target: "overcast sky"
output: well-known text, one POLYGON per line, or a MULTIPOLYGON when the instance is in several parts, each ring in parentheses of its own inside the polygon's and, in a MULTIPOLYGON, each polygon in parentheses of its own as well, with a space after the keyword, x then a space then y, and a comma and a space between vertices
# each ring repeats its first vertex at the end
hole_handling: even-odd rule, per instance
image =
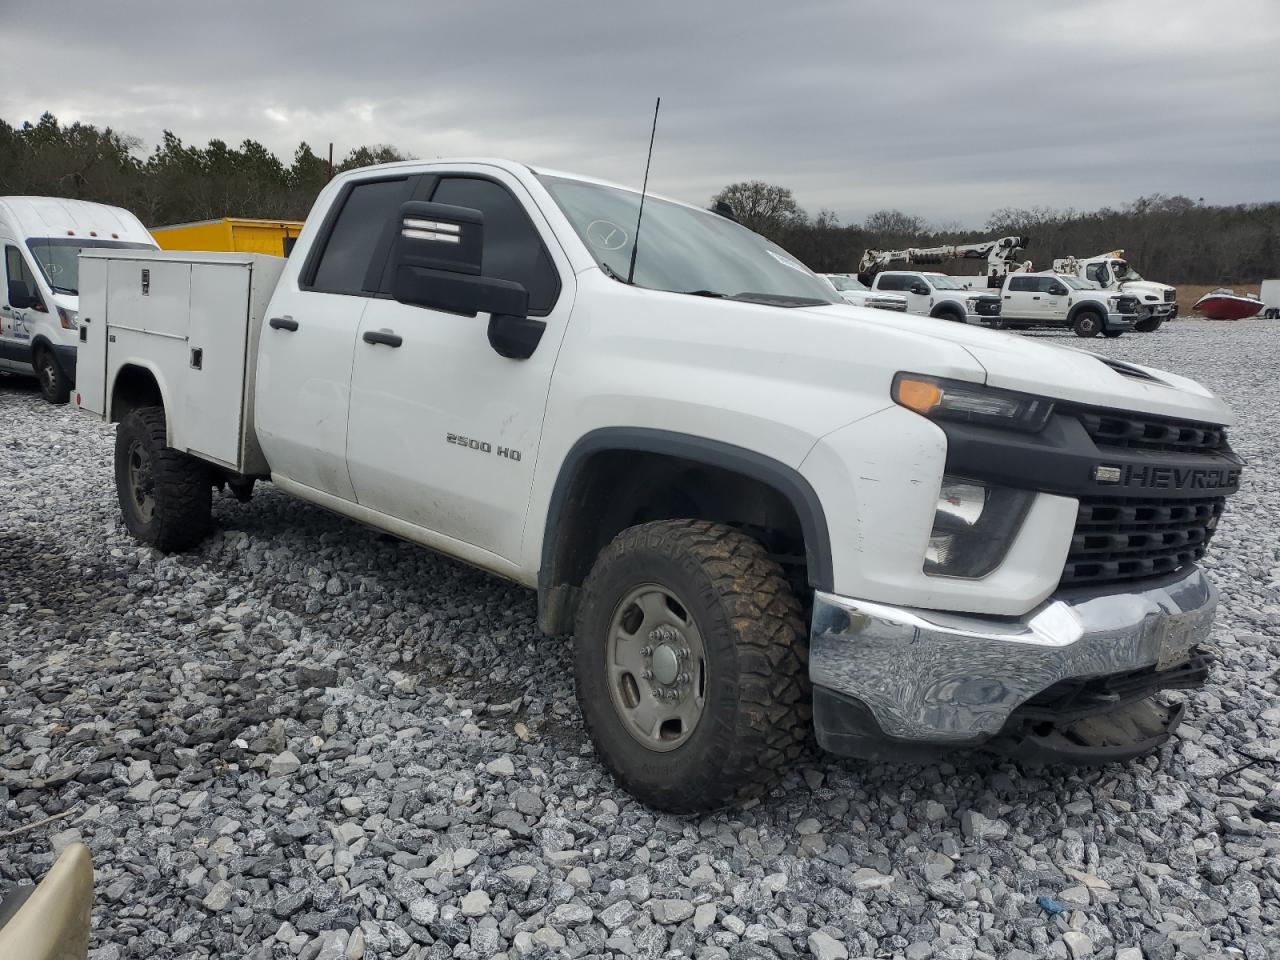
POLYGON ((188 142, 260 140, 288 160, 299 139, 341 155, 361 143, 388 142, 418 157, 501 156, 639 185, 654 98, 663 97, 650 185, 656 191, 701 204, 726 183, 754 177, 791 187, 806 210, 833 209, 846 224, 884 206, 978 227, 996 207, 1043 205, 1091 209, 1155 192, 1184 194, 1216 204, 1280 199, 1280 0, 1118 0, 866 2, 643 0, 634 3, 466 0, 452 3, 394 0, 87 2, 0 0, 7 66, 0 74, 0 117, 17 124, 50 109, 60 120, 109 125, 142 138, 148 152, 166 127, 188 142))

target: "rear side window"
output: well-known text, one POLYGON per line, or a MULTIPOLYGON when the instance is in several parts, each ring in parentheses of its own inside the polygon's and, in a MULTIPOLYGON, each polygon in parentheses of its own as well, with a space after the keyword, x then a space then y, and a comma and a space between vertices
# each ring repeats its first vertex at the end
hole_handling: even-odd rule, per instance
POLYGON ((1031 292, 1037 289, 1035 278, 1025 277, 1015 277, 1010 279, 1009 288, 1010 292, 1031 292))
POLYGON ((549 312, 558 296, 560 285, 558 276, 537 232, 520 203, 505 187, 493 181, 473 178, 448 177, 441 180, 432 197, 433 202, 475 209, 484 214, 484 243, 482 257, 483 276, 517 282, 527 289, 529 297, 529 312, 534 315, 544 315, 549 312))
POLYGON ((388 225, 398 216, 400 205, 411 198, 411 180, 405 179, 370 181, 355 184, 348 194, 327 238, 309 287, 315 291, 343 294, 362 295, 367 270, 378 243, 388 225))

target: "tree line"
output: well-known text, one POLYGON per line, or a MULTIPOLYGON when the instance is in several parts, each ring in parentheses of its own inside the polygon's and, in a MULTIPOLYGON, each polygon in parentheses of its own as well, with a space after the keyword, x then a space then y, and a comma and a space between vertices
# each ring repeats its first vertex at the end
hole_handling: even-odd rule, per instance
MULTIPOLYGON (((1086 212, 1045 207, 997 209, 978 231, 954 223, 932 224, 921 216, 890 209, 877 211, 857 224, 842 224, 830 209, 811 215, 800 207, 790 189, 758 180, 728 185, 710 200, 730 203, 739 222, 777 242, 816 271, 854 272, 864 250, 938 245, 1016 234, 1027 237, 1026 254, 1038 268, 1048 267, 1056 256, 1088 257, 1119 247, 1143 275, 1171 283, 1223 284, 1253 282, 1280 274, 1280 202, 1213 207, 1183 196, 1148 195, 1121 207, 1086 212)), ((149 155, 138 137, 80 122, 64 125, 47 112, 38 121, 12 125, 0 118, 0 194, 61 196, 108 203, 128 208, 150 226, 235 216, 302 220, 332 172, 409 157, 389 144, 353 148, 332 166, 302 141, 287 164, 257 140, 245 140, 236 148, 216 138, 203 147, 186 144, 169 130, 149 155)), ((941 267, 958 272, 978 272, 971 261, 941 267)))
MULTIPOLYGON (((110 128, 78 123, 63 125, 47 112, 36 122, 16 127, 0 119, 0 194, 56 196, 114 204, 133 211, 148 227, 234 216, 302 220, 330 176, 328 159, 318 156, 307 142, 301 142, 287 164, 261 143, 247 139, 235 148, 216 138, 203 147, 189 146, 168 130, 149 156, 141 154, 141 140, 110 128)), ((335 164, 332 172, 408 157, 387 144, 354 148, 335 164)))
MULTIPOLYGON (((892 209, 876 211, 859 224, 842 225, 829 209, 810 217, 797 203, 790 189, 756 180, 730 184, 710 200, 731 205, 739 222, 773 240, 818 272, 855 272, 864 250, 938 246, 1013 235, 1025 237, 1025 256, 1039 269, 1050 268, 1054 259, 1073 255, 1083 259, 1118 248, 1144 277, 1175 284, 1240 284, 1280 276, 1280 202, 1211 207, 1185 196, 1145 195, 1122 207, 1086 212, 1046 207, 997 209, 979 231, 951 223, 934 226, 920 216, 892 209)), ((928 268, 959 274, 982 273, 981 265, 972 261, 959 261, 928 268)))

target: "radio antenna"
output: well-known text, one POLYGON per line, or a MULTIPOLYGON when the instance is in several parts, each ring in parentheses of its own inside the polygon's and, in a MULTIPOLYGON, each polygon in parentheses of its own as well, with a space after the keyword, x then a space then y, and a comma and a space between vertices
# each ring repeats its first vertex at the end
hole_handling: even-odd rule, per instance
POLYGON ((633 284, 638 247, 638 241, 643 213, 644 202, 647 191, 647 183, 652 156, 657 120, 661 99, 659 96, 656 102, 648 154, 637 219, 637 223, 633 242, 628 275, 626 281, 629 285, 633 284))

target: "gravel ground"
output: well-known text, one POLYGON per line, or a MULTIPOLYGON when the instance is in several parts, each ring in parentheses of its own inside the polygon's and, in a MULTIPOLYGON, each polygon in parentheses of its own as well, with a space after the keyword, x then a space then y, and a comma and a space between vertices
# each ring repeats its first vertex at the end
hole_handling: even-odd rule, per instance
POLYGON ((196 552, 164 557, 129 540, 119 520, 110 468, 112 431, 68 408, 49 408, 25 382, 0 378, 0 835, 64 811, 71 816, 0 840, 0 887, 43 875, 62 846, 80 837, 92 848, 98 875, 92 958, 282 957, 322 958, 579 956, 1065 958, 1280 957, 1280 826, 1253 818, 1279 799, 1280 707, 1275 659, 1280 652, 1280 326, 1260 321, 1224 324, 1189 321, 1112 341, 1040 336, 1195 376, 1226 397, 1241 418, 1232 442, 1251 463, 1245 488, 1232 502, 1207 562, 1225 600, 1210 644, 1219 658, 1207 690, 1193 694, 1177 742, 1139 764, 1073 773, 1044 773, 970 756, 926 767, 869 766, 816 755, 760 804, 695 819, 655 815, 617 789, 593 758, 573 702, 568 645, 537 635, 532 594, 262 488, 249 506, 216 498, 217 533, 196 552))

